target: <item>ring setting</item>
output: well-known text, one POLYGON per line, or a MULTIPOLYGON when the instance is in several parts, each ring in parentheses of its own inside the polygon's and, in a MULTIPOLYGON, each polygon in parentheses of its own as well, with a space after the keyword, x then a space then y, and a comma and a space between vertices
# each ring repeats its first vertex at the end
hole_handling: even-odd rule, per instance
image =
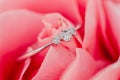
POLYGON ((52 42, 55 44, 59 44, 61 40, 66 41, 70 41, 73 35, 74 36, 76 33, 75 28, 71 27, 70 29, 61 30, 63 31, 57 36, 52 39, 52 42))
POLYGON ((18 58, 18 61, 24 60, 33 56, 36 54, 37 54, 43 50, 47 47, 53 44, 57 45, 60 44, 61 41, 63 41, 67 42, 71 40, 72 36, 75 36, 76 35, 76 31, 82 26, 79 25, 77 26, 75 27, 77 28, 71 27, 70 27, 67 29, 62 30, 60 34, 52 38, 52 41, 46 44, 41 47, 31 51, 23 55, 18 58))

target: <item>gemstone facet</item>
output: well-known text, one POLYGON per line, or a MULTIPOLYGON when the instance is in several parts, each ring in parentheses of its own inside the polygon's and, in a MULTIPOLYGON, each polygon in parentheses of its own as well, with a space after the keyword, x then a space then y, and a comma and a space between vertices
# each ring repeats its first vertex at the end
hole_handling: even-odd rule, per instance
POLYGON ((61 35, 57 35, 59 36, 53 38, 52 42, 55 44, 59 44, 61 40, 66 41, 70 41, 72 37, 73 36, 77 33, 76 32, 74 28, 72 27, 68 28, 70 29, 61 30, 63 31, 59 34, 61 35))
POLYGON ((56 38, 55 36, 52 40, 53 43, 55 44, 59 44, 61 39, 60 38, 58 35, 56 38))
POLYGON ((71 32, 69 31, 71 30, 63 30, 62 32, 64 33, 63 40, 66 41, 70 41, 70 40, 72 36, 71 32))

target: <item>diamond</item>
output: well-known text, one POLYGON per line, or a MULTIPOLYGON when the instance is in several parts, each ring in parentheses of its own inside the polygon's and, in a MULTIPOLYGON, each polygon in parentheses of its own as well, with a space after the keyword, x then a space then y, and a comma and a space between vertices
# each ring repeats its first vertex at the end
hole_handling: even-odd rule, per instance
POLYGON ((74 36, 76 34, 75 30, 72 26, 71 28, 63 30, 61 31, 63 32, 59 33, 61 34, 53 38, 52 42, 55 44, 59 44, 61 40, 66 41, 70 41, 73 35, 74 36))
POLYGON ((73 35, 68 34, 65 34, 63 38, 64 41, 70 41, 72 36, 73 35))
POLYGON ((76 34, 75 28, 72 27, 69 29, 71 34, 74 35, 76 34))
POLYGON ((56 38, 55 36, 52 40, 53 43, 55 44, 59 44, 61 39, 58 35, 56 38))
POLYGON ((68 28, 68 30, 64 30, 61 32, 65 34, 64 35, 62 39, 65 41, 70 41, 72 36, 71 32, 68 28))

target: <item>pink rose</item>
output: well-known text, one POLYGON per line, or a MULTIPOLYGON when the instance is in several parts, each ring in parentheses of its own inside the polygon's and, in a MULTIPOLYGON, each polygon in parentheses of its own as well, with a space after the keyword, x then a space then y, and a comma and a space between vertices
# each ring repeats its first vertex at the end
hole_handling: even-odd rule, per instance
POLYGON ((120 80, 120 39, 119 34, 120 36, 120 0, 50 0, 34 0, 36 1, 30 0, 0 0, 0 80, 57 80, 120 80), (72 38, 70 42, 62 42, 58 45, 52 45, 47 48, 38 54, 26 59, 27 60, 18 61, 18 58, 27 52, 33 50, 42 46, 50 41, 51 41, 51 37, 55 36, 62 29, 68 27, 67 25, 63 26, 60 24, 65 23, 71 26, 78 24, 82 25, 78 31, 76 36, 72 38), (58 21, 61 20, 61 22, 58 21))

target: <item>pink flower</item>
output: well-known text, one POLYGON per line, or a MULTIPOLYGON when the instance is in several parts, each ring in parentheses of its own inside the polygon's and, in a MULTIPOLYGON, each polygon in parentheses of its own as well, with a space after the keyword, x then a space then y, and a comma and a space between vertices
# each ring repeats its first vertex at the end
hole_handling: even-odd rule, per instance
POLYGON ((36 1, 30 0, 1 0, 0 3, 0 80, 57 80, 120 80, 120 36, 119 38, 120 32, 120 0, 50 0, 34 0, 36 1), (78 24, 82 24, 81 28, 77 31, 77 35, 69 42, 62 42, 58 45, 54 45, 50 46, 38 54, 27 59, 22 61, 17 60, 21 55, 26 54, 26 52, 40 47, 49 42, 53 36, 55 36, 62 29, 68 27, 67 25, 63 26, 60 24, 63 23, 64 25, 64 22, 70 26, 78 24), (59 20, 63 20, 60 23, 59 20))

